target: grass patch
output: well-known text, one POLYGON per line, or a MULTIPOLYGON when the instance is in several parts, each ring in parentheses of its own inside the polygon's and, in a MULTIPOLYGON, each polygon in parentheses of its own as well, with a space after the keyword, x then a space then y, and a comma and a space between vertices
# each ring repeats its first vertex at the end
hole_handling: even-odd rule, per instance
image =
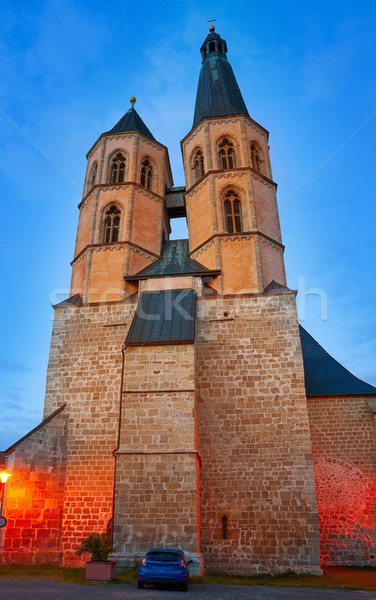
POLYGON ((6 577, 31 578, 49 577, 64 582, 68 583, 85 584, 85 568, 61 567, 55 566, 33 565, 0 565, 0 578, 6 577))
MULTIPOLYGON (((370 567, 329 567, 324 569, 323 577, 307 574, 296 574, 290 571, 273 576, 266 574, 258 574, 251 576, 216 574, 207 573, 203 576, 196 576, 191 578, 192 583, 228 585, 256 585, 288 586, 292 585, 318 587, 331 587, 370 590, 376 590, 376 568, 370 567)), ((93 585, 133 584, 137 582, 138 566, 128 568, 118 575, 114 581, 109 583, 93 583, 85 582, 85 568, 32 565, 28 566, 6 565, 0 565, 0 578, 6 577, 29 578, 50 578, 67 583, 93 585)))
POLYGON ((135 583, 137 582, 138 574, 138 570, 139 566, 137 565, 135 566, 126 568, 121 574, 117 574, 116 576, 116 580, 125 583, 135 583))
POLYGON ((191 577, 191 582, 196 583, 228 585, 256 585, 288 586, 292 585, 316 587, 335 587, 357 589, 376 590, 376 569, 371 567, 369 568, 356 567, 352 568, 340 567, 329 567, 323 569, 324 572, 322 576, 318 576, 309 574, 297 574, 291 571, 287 571, 278 575, 258 574, 250 576, 215 574, 206 573, 204 576, 191 577))

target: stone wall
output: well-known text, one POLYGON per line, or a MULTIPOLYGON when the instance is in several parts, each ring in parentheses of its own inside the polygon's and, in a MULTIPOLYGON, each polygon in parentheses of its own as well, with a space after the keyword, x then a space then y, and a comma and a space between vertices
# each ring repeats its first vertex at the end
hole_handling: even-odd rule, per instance
POLYGON ((330 398, 310 398, 308 404, 314 463, 320 530, 320 541, 322 565, 376 565, 376 534, 375 530, 376 512, 375 508, 376 488, 376 467, 375 426, 374 417, 364 397, 332 397, 330 398))
POLYGON ((23 564, 43 563, 48 564, 59 564, 61 560, 61 531, 66 465, 66 447, 67 435, 65 410, 60 410, 45 421, 11 448, 8 454, 7 468, 12 474, 6 485, 6 494, 4 508, 4 514, 8 520, 6 527, 0 531, 0 562, 23 564))
MULTIPOLYGON (((198 475, 197 466, 197 433, 195 395, 194 344, 166 345, 128 347, 125 353, 122 415, 120 443, 116 459, 114 541, 116 550, 120 553, 135 553, 143 554, 151 547, 180 547, 191 553, 199 553, 199 526, 197 496, 198 475)), ((118 560, 125 558, 117 555, 118 560)))
POLYGON ((198 312, 196 350, 199 452, 202 460, 201 477, 201 546, 207 570, 244 573, 258 571, 281 571, 291 568, 295 570, 319 572, 319 539, 313 468, 302 360, 294 293, 286 293, 231 297, 199 298, 197 302, 198 312))
POLYGON ((65 565, 75 564, 78 560, 74 553, 82 538, 94 532, 104 532, 112 516, 114 473, 114 451, 117 445, 122 359, 121 350, 136 307, 136 302, 127 301, 99 305, 73 306, 62 306, 56 309, 52 337, 47 379, 45 407, 46 415, 65 402, 68 423, 67 446, 67 469, 62 529, 62 548, 65 565))

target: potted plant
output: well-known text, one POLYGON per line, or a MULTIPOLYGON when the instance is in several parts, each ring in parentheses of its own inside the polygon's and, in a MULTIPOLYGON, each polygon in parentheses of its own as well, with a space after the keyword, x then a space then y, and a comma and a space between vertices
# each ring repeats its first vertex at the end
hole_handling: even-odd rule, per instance
POLYGON ((91 554, 91 559, 86 563, 85 580, 90 581, 110 581, 114 579, 116 574, 116 561, 108 560, 108 555, 114 551, 111 539, 107 538, 103 532, 102 534, 90 534, 87 538, 83 539, 79 547, 77 548, 76 553, 79 556, 86 552, 91 554))

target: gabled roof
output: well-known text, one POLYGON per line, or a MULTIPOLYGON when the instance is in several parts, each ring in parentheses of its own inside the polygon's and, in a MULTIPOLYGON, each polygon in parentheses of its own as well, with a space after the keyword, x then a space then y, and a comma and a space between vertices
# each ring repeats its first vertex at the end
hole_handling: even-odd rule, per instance
POLYGON ((305 381, 306 393, 308 397, 313 396, 331 396, 354 395, 376 395, 376 388, 357 378, 327 353, 313 337, 301 326, 299 325, 304 365, 305 381))
POLYGON ((285 292, 291 292, 292 290, 284 285, 280 284, 274 280, 273 280, 264 288, 264 293, 285 292))
POLYGON ((80 294, 76 294, 68 298, 53 306, 73 305, 82 305, 83 302, 81 297, 80 294))
POLYGON ((179 240, 171 240, 163 242, 161 253, 161 259, 155 262, 151 265, 145 268, 135 275, 125 277, 126 281, 158 277, 185 275, 203 275, 218 274, 220 271, 211 271, 197 261, 188 257, 189 249, 189 240, 185 239, 179 240))
POLYGON ((154 140, 154 137, 132 105, 132 106, 118 122, 108 133, 132 132, 137 131, 154 140))
POLYGON ((13 444, 4 452, 0 453, 4 456, 12 452, 19 445, 28 438, 34 433, 39 430, 48 423, 56 416, 66 408, 66 404, 65 403, 48 416, 40 423, 34 428, 18 440, 13 444))
POLYGON ((209 51, 203 61, 199 77, 196 99, 194 118, 192 128, 194 128, 203 118, 241 114, 249 115, 237 82, 231 66, 226 57, 227 47, 225 40, 222 40, 218 34, 212 33, 207 36, 201 49, 202 54, 204 47, 208 42, 218 40, 222 45, 223 51, 209 51))
POLYGON ((135 314, 130 327, 125 343, 129 345, 145 345, 174 343, 193 342, 195 337, 196 292, 190 288, 180 290, 169 290, 141 293, 135 314))

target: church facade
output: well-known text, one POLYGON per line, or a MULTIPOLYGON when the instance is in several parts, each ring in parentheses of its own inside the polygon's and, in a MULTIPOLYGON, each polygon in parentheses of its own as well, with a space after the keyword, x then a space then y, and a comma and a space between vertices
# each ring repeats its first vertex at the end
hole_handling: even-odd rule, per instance
POLYGON ((112 535, 119 566, 131 563, 152 547, 181 547, 193 561, 195 571, 239 573, 294 571, 320 573, 321 565, 376 565, 375 501, 376 495, 375 388, 356 378, 326 353, 298 323, 294 291, 287 287, 275 185, 271 169, 267 130, 250 117, 227 57, 227 44, 212 27, 201 48, 202 61, 192 128, 181 142, 186 187, 174 187, 167 148, 155 139, 133 106, 110 131, 102 134, 86 155, 88 160, 74 254, 70 297, 56 306, 47 376, 43 423, 3 452, 2 461, 13 474, 6 486, 4 512, 8 523, 0 532, 0 562, 78 564, 75 550, 83 537, 95 532, 112 535), (189 240, 169 240, 171 218, 187 218, 189 240))

